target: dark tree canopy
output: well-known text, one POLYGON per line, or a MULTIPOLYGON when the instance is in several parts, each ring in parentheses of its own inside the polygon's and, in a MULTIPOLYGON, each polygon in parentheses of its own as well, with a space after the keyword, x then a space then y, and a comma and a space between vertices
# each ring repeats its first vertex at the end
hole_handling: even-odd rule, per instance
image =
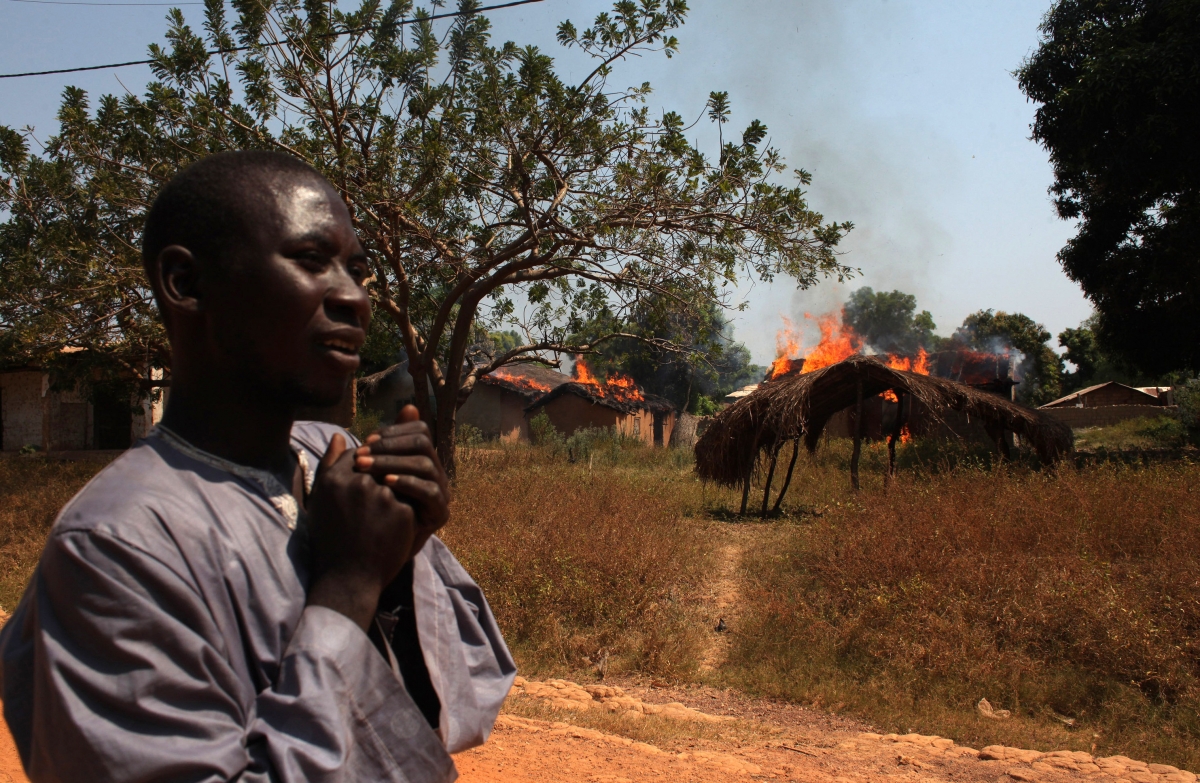
POLYGON ((1078 221, 1078 232, 1058 254, 1069 277, 1078 282, 1097 309, 1096 335, 1103 347, 1145 373, 1200 369, 1200 146, 1196 142, 1200 119, 1200 5, 1193 0, 1059 0, 1044 17, 1040 46, 1017 72, 1021 89, 1038 106, 1032 134, 1049 152, 1056 180, 1051 189, 1060 217, 1078 221))
POLYGON ((1062 360, 1047 343, 1052 336, 1043 325, 1020 313, 995 312, 989 309, 968 315, 952 339, 976 350, 993 352, 1012 347, 1023 354, 1023 359, 1017 367, 1017 375, 1021 382, 1017 389, 1017 399, 1031 405, 1040 405, 1061 396, 1062 360))
POLYGON ((933 333, 937 327, 929 311, 916 312, 916 296, 896 290, 889 292, 875 292, 871 287, 862 287, 851 293, 843 308, 843 322, 852 328, 869 345, 878 351, 888 353, 913 353, 919 346, 930 347, 935 339, 933 333))
POLYGON ((628 328, 641 339, 622 337, 605 343, 587 363, 600 375, 619 373, 630 377, 645 390, 671 400, 680 409, 704 415, 719 407, 719 400, 734 389, 763 380, 764 368, 752 363, 749 349, 733 339, 733 328, 721 308, 714 305, 688 313, 681 313, 664 301, 649 298, 637 311, 628 328))

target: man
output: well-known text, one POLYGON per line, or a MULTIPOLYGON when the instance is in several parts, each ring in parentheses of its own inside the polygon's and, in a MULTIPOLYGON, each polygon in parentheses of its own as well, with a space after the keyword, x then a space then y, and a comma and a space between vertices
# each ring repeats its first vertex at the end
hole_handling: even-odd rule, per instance
POLYGON ((457 777, 449 753, 483 742, 516 672, 481 592, 433 533, 448 519, 448 486, 427 430, 411 408, 357 449, 347 447, 348 434, 331 425, 293 422, 297 407, 335 404, 357 368, 371 312, 365 289, 369 266, 346 207, 332 187, 311 168, 284 154, 238 152, 210 156, 179 174, 162 192, 147 217, 142 256, 172 344, 171 392, 162 425, 95 477, 60 513, 25 597, 0 635, 0 676, 6 718, 32 781, 449 781, 457 777))

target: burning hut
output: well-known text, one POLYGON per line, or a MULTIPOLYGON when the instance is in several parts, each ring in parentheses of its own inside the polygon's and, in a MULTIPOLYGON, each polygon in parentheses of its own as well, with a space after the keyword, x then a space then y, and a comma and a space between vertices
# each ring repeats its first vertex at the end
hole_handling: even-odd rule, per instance
MULTIPOLYGON (((766 515, 777 456, 784 443, 803 440, 810 453, 815 451, 830 419, 852 405, 856 411, 851 477, 853 487, 858 488, 858 464, 864 419, 863 400, 876 395, 895 397, 901 414, 894 418, 889 435, 889 473, 894 469, 894 448, 905 427, 903 412, 918 404, 928 417, 941 419, 954 410, 980 421, 1002 452, 1006 450, 1005 431, 1017 432, 1049 464, 1070 451, 1074 439, 1068 427, 1043 413, 1029 409, 997 395, 954 381, 891 367, 878 357, 854 356, 812 372, 787 374, 768 380, 755 391, 716 414, 695 447, 697 471, 701 478, 729 486, 743 486, 743 514, 748 500, 750 476, 757 463, 764 458, 769 466, 762 510, 766 515)), ((796 449, 774 509, 779 508, 792 476, 796 449)))
POLYGON ((580 429, 613 427, 620 434, 642 440, 648 445, 663 446, 669 444, 677 421, 677 412, 671 402, 659 396, 642 392, 631 379, 616 375, 603 382, 595 378, 582 360, 576 360, 575 379, 568 383, 564 383, 538 399, 526 408, 526 415, 531 418, 543 410, 557 430, 569 435, 580 429))
POLYGON ((485 437, 506 440, 529 440, 530 436, 526 408, 543 396, 570 381, 570 377, 554 370, 532 364, 517 364, 504 367, 480 378, 456 416, 458 424, 468 424, 479 429, 485 437))

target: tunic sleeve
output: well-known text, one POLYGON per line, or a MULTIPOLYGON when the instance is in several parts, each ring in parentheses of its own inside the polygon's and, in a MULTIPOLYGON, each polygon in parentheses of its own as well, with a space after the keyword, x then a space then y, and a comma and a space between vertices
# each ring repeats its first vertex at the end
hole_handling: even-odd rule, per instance
POLYGON ((166 780, 266 782, 451 781, 457 776, 450 758, 398 680, 361 629, 337 612, 319 607, 306 608, 282 658, 278 677, 259 692, 232 667, 226 645, 240 644, 219 634, 210 609, 179 569, 134 546, 97 531, 71 531, 52 535, 25 599, 0 637, 0 673, 6 717, 31 780, 135 783, 166 780))
POLYGON ((414 560, 413 589, 418 634, 425 663, 441 704, 439 734, 449 752, 454 753, 483 744, 488 737, 500 708, 514 681, 516 667, 481 590, 440 540, 433 536, 414 560))

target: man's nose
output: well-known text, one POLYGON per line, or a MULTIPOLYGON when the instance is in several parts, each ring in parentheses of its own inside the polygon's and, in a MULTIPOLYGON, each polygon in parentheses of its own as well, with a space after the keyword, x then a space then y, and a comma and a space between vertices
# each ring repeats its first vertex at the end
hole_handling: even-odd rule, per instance
POLYGON ((325 300, 325 308, 330 319, 340 323, 344 323, 364 329, 368 328, 371 318, 371 304, 367 290, 349 272, 345 267, 339 267, 334 284, 327 293, 325 300))

